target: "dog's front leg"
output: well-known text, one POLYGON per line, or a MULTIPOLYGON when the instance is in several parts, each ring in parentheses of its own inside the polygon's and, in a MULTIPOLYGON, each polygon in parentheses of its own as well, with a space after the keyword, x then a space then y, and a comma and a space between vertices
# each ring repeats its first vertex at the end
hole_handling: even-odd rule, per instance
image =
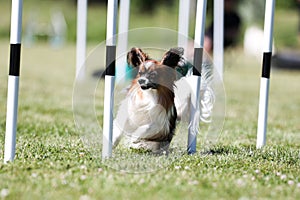
POLYGON ((151 124, 148 124, 140 126, 132 133, 132 137, 136 139, 137 140, 144 139, 148 139, 152 138, 158 134, 162 129, 162 127, 157 125, 151 124))

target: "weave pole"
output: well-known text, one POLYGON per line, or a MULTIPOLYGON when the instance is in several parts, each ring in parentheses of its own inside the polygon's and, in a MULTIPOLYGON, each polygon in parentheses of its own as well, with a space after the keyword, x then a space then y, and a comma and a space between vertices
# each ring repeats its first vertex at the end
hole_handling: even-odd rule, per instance
POLYGON ((77 25, 76 54, 76 78, 83 78, 85 74, 85 67, 84 65, 86 57, 86 42, 87 22, 87 8, 88 0, 77 0, 77 25))
POLYGON ((10 43, 10 59, 9 70, 8 83, 7 104, 6 125, 5 142, 4 159, 4 163, 14 160, 15 155, 16 141, 17 119, 18 111, 18 104, 19 84, 20 66, 21 44, 22 20, 22 14, 23 0, 12 0, 11 16, 10 43))
POLYGON ((214 0, 214 9, 213 14, 214 12, 213 37, 213 61, 217 71, 219 74, 222 81, 223 79, 223 72, 224 52, 224 0, 214 0))
POLYGON ((104 102, 103 125, 103 136, 102 159, 104 159, 112 156, 112 150, 113 118, 114 96, 115 70, 116 48, 116 40, 115 36, 116 34, 117 14, 118 0, 108 0, 107 14, 107 18, 106 49, 106 68, 105 75, 104 102))
POLYGON ((195 31, 194 46, 194 57, 193 74, 191 77, 191 86, 192 90, 191 101, 190 121, 188 129, 188 146, 187 148, 188 154, 192 154, 196 152, 196 142, 199 123, 197 119, 197 115, 200 115, 199 103, 200 95, 201 74, 202 66, 203 49, 204 41, 205 24, 206 16, 206 12, 207 0, 197 0, 197 7, 195 31))
POLYGON ((256 146, 258 150, 259 149, 266 145, 266 140, 267 125, 268 109, 269 87, 271 64, 272 51, 273 31, 274 14, 275 6, 275 0, 266 0, 265 9, 264 32, 264 48, 262 68, 262 72, 260 86, 259 109, 258 117, 257 136, 257 142, 256 146))
POLYGON ((129 78, 127 74, 126 73, 128 69, 127 62, 127 58, 125 54, 124 56, 124 52, 127 52, 128 44, 128 33, 129 27, 130 7, 130 0, 120 0, 120 2, 118 30, 119 35, 118 36, 118 41, 117 56, 121 56, 116 62, 118 67, 116 69, 116 81, 121 81, 125 74, 125 79, 129 78))
POLYGON ((179 8, 178 27, 178 47, 183 47, 185 51, 184 52, 185 55, 187 55, 188 45, 189 29, 189 25, 190 7, 190 0, 179 0, 179 8))

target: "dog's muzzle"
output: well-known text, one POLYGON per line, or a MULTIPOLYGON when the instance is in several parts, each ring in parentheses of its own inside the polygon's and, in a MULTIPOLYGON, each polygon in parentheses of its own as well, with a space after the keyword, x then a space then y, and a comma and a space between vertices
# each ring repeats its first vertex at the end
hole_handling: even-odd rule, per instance
POLYGON ((157 89, 157 84, 155 83, 150 82, 147 78, 143 77, 142 77, 138 79, 138 82, 142 90, 153 89, 157 89))

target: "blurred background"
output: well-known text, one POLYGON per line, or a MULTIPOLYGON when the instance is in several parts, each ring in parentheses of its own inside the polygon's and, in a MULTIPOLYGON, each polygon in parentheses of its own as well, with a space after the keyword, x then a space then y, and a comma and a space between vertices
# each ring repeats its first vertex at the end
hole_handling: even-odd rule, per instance
MULTIPOLYGON (((76 12, 77 0, 27 0, 24 1, 23 20, 23 43, 28 46, 32 45, 36 42, 52 43, 52 45, 60 45, 64 43, 68 43, 75 44, 76 38, 76 12), (55 31, 54 28, 54 23, 59 23, 60 33, 63 37, 58 41, 51 37, 55 31)), ((178 24, 178 0, 131 0, 130 17, 130 21, 129 25, 130 29, 135 28, 147 27, 151 26, 168 28, 177 30, 178 24)), ((277 0, 276 4, 275 25, 274 30, 275 44, 277 48, 295 48, 299 47, 298 35, 299 27, 299 14, 297 8, 298 0, 277 0)), ((106 18, 106 0, 89 0, 87 39, 88 43, 98 43, 105 40, 106 18)), ((264 1, 260 0, 238 0, 236 10, 241 19, 241 33, 238 40, 237 46, 241 45, 244 38, 244 34, 247 28, 254 25, 263 28, 264 8, 264 1)), ((0 21, 0 40, 9 40, 11 0, 1 0, 0 5, 1 18, 0 21)), ((195 1, 191 1, 190 33, 190 37, 193 37, 195 6, 195 1)), ((208 27, 212 19, 212 0, 208 0, 208 6, 207 25, 208 27)))

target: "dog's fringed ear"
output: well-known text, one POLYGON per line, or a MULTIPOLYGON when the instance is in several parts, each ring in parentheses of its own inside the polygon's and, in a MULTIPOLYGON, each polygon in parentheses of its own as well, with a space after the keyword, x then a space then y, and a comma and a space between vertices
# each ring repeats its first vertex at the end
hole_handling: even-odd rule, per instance
POLYGON ((149 59, 147 54, 145 54, 140 48, 136 48, 134 47, 128 52, 127 56, 127 60, 128 64, 132 66, 133 67, 138 67, 140 64, 148 59, 149 59))
POLYGON ((164 55, 161 62, 164 65, 168 65, 166 66, 172 67, 174 68, 178 66, 180 61, 183 59, 184 49, 180 47, 175 47, 177 48, 172 48, 164 54, 164 55))

